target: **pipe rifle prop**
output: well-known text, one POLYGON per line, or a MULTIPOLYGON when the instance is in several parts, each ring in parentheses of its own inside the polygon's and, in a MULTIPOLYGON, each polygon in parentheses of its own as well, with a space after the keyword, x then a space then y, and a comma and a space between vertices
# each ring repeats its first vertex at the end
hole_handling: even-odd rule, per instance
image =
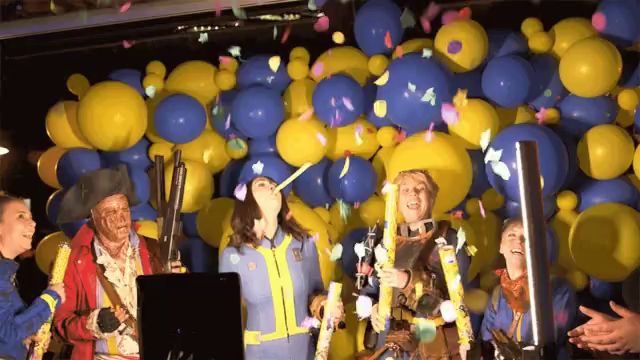
MULTIPOLYGON (((27 360, 41 360, 46 352, 50 342, 51 336, 51 330, 53 315, 53 311, 48 319, 40 328, 36 334, 38 341, 31 342, 27 357, 27 360)), ((55 260, 51 272, 50 285, 55 285, 63 282, 71 250, 70 245, 66 242, 62 242, 59 246, 55 260)))
MULTIPOLYGON (((184 192, 186 176, 186 168, 184 162, 181 161, 181 150, 176 150, 174 154, 174 165, 169 196, 169 200, 164 208, 164 212, 161 216, 162 220, 162 230, 159 235, 159 242, 161 258, 162 259, 165 273, 171 273, 171 263, 179 260, 179 253, 177 250, 177 241, 181 233, 181 225, 180 215, 184 192)), ((158 192, 163 192, 165 186, 161 186, 158 192)), ((162 200, 163 195, 158 195, 158 201, 162 200)), ((158 177, 158 171, 155 176, 158 177)), ((158 178, 155 179, 158 183, 158 178)))
MULTIPOLYGON (((386 256, 377 264, 383 268, 393 268, 395 264, 397 229, 397 218, 398 184, 387 183, 384 190, 385 196, 385 220, 382 243, 383 247, 386 252, 386 256)), ((380 291, 378 307, 378 311, 380 316, 387 321, 391 314, 391 307, 393 299, 393 287, 381 286, 380 291)))
POLYGON ((156 219, 158 230, 158 234, 162 233, 163 225, 163 218, 165 210, 166 204, 165 186, 164 167, 164 157, 161 155, 155 155, 154 162, 154 168, 155 182, 156 194, 155 192, 158 215, 158 218, 156 219))
POLYGON ((330 342, 335 329, 332 319, 333 315, 331 309, 335 309, 341 297, 342 284, 337 282, 332 281, 330 284, 326 302, 324 307, 325 311, 324 312, 319 334, 315 353, 314 360, 326 360, 328 357, 330 342))

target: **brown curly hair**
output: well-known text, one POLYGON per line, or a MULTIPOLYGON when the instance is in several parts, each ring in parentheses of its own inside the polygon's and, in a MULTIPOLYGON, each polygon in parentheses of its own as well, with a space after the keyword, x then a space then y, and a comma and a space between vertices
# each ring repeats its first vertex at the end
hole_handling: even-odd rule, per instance
MULTIPOLYGON (((256 246, 260 243, 254 231, 254 220, 259 220, 262 216, 261 211, 251 189, 253 182, 258 178, 254 178, 247 186, 247 193, 244 201, 236 199, 231 221, 231 225, 233 232, 230 238, 229 245, 239 249, 245 244, 256 246)), ((299 241, 302 241, 310 236, 308 231, 303 228, 292 216, 288 216, 290 210, 281 192, 282 204, 278 217, 278 224, 283 231, 299 241)), ((274 181, 267 177, 272 182, 274 181)))

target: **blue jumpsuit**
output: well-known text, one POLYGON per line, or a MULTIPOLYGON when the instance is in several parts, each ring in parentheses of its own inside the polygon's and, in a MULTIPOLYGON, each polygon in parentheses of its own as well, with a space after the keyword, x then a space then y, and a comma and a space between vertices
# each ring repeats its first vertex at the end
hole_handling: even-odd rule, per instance
MULTIPOLYGON (((558 359, 570 359, 566 348, 567 340, 567 332, 570 328, 575 318, 576 310, 576 304, 575 293, 566 282, 558 278, 552 279, 552 303, 554 314, 554 322, 556 344, 558 348, 558 359)), ((481 329, 482 341, 488 342, 492 340, 491 329, 501 329, 506 332, 508 332, 515 314, 507 302, 507 301, 500 287, 498 287, 485 311, 481 329)), ((522 317, 513 335, 513 340, 520 343, 533 344, 533 337, 531 323, 531 314, 528 310, 522 317)))
POLYGON ((272 241, 264 237, 259 246, 255 248, 245 245, 239 251, 234 247, 227 247, 222 254, 219 268, 220 272, 235 272, 240 275, 242 297, 247 309, 247 317, 245 333, 245 360, 304 360, 313 358, 314 350, 314 343, 308 329, 302 326, 303 322, 309 315, 308 307, 311 296, 324 290, 320 273, 317 250, 313 241, 305 240, 304 244, 278 229, 272 241))

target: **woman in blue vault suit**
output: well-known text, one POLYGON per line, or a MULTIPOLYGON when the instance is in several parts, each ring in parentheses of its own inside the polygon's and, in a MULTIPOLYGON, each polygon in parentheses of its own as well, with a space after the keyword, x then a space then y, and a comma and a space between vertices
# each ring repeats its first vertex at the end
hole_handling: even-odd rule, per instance
MULTIPOLYGON (((246 350, 245 355, 246 360, 263 359, 272 360, 304 360, 313 358, 315 345, 310 332, 310 324, 319 325, 323 312, 323 306, 326 299, 320 272, 316 247, 306 230, 294 220, 290 213, 282 192, 275 191, 276 181, 283 181, 289 174, 281 162, 274 158, 260 157, 246 162, 240 174, 240 183, 235 192, 237 198, 231 222, 233 232, 228 247, 223 251, 220 261, 220 272, 235 272, 240 274, 242 297, 247 309, 247 317, 244 338, 246 350)), ((340 322, 345 315, 341 303, 335 311, 334 324, 340 322)))
MULTIPOLYGON (((493 356, 493 347, 489 345, 493 337, 491 330, 501 329, 507 337, 522 347, 533 343, 531 316, 529 309, 529 291, 527 279, 526 260, 524 249, 524 231, 521 219, 513 218, 506 221, 503 227, 499 251, 505 258, 506 268, 495 271, 500 280, 500 285, 495 288, 484 315, 481 330, 483 345, 483 353, 487 356, 493 356)), ((555 339, 558 352, 556 359, 569 359, 567 348, 567 332, 571 327, 576 311, 576 301, 574 292, 566 282, 559 278, 553 278, 551 282, 552 292, 552 303, 554 316, 555 339)))

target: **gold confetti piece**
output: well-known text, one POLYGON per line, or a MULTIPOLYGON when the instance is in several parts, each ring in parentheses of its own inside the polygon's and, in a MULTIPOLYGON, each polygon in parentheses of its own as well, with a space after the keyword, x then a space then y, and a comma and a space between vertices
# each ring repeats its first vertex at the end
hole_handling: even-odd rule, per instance
POLYGON ((387 112, 387 104, 385 100, 376 100, 374 103, 374 114, 378 117, 383 118, 386 116, 387 112))
POLYGON ((383 86, 388 82, 389 78, 389 71, 385 71, 377 80, 375 80, 374 84, 378 86, 383 86))
POLYGON ((332 34, 332 39, 335 43, 339 44, 343 44, 345 41, 345 37, 343 33, 338 31, 332 34))
POLYGON ((453 104, 457 107, 463 107, 467 105, 468 103, 467 97, 468 91, 465 89, 458 89, 457 93, 456 94, 453 98, 453 104))
POLYGON ((478 250, 475 246, 471 245, 467 245, 465 249, 466 249, 467 254, 470 256, 475 256, 475 255, 478 251, 478 250))
POLYGON ((342 179, 347 173, 349 169, 350 163, 350 157, 346 157, 345 160, 345 162, 342 170, 339 176, 339 179, 342 179))
POLYGON ((59 13, 58 12, 58 10, 54 1, 55 0, 51 0, 50 3, 50 11, 55 14, 59 13))
POLYGON ((280 66, 281 62, 281 58, 278 56, 272 56, 268 61, 270 69, 275 73, 276 72, 280 66))

